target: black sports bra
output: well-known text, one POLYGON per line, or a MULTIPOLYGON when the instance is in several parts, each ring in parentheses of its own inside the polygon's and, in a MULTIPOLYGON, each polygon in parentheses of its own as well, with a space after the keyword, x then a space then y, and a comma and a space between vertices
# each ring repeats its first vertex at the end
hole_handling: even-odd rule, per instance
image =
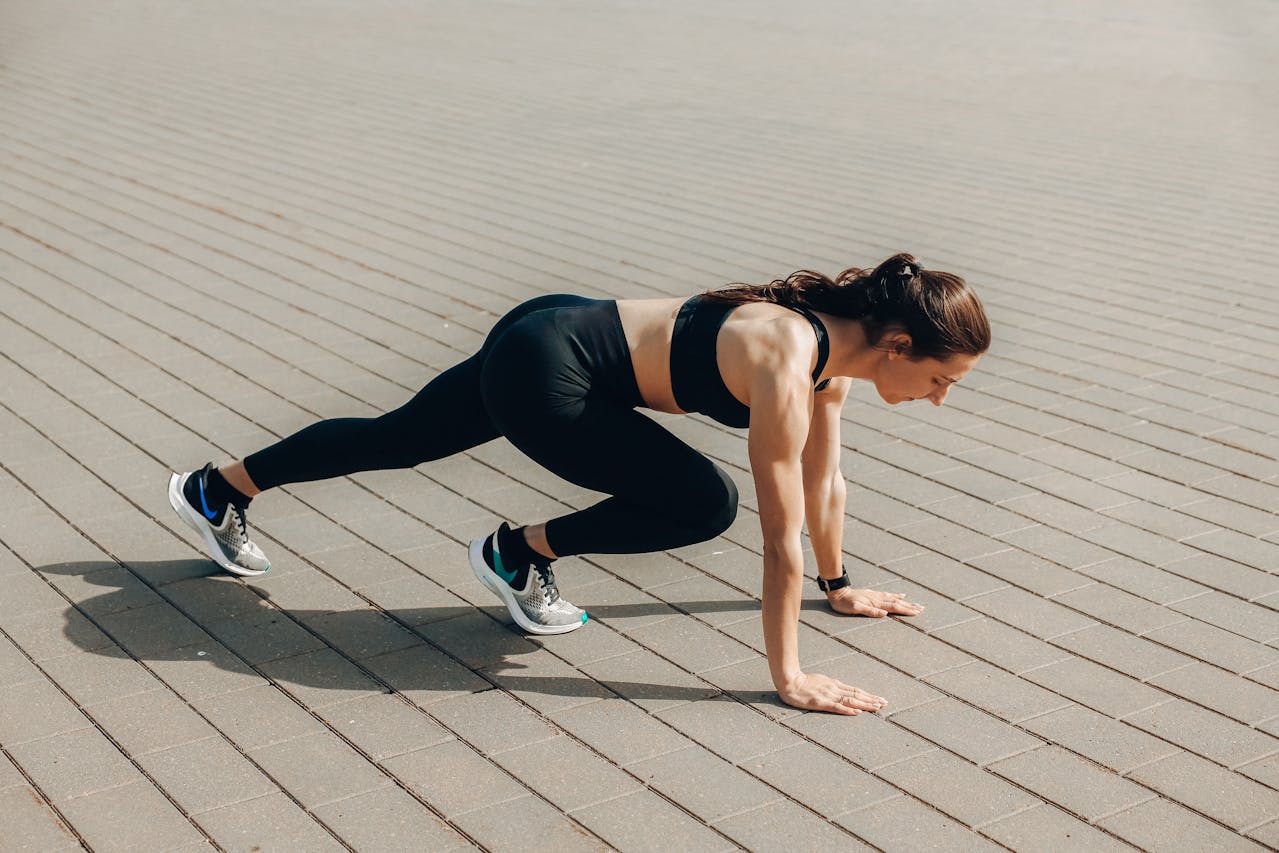
MULTIPOLYGON (((696 294, 683 304, 675 320, 670 359, 672 387, 676 403, 684 411, 704 414, 729 427, 742 428, 749 426, 750 409, 735 398, 724 383, 717 364, 716 343, 718 332, 728 315, 739 306, 711 301, 704 301, 696 294)), ((821 321, 809 310, 798 306, 782 305, 805 316, 812 325, 818 341, 818 360, 812 376, 815 383, 829 357, 828 333, 821 321)), ((814 389, 820 391, 828 384, 828 379, 816 385, 814 389)))

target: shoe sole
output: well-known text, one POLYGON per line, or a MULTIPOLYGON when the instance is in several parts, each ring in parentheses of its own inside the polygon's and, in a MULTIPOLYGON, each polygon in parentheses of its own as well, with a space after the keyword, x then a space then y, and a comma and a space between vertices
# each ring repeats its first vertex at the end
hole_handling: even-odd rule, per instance
POLYGON ((555 635, 568 633, 581 627, 586 624, 586 620, 562 626, 548 626, 531 621, 523 611, 507 584, 488 567, 483 558, 483 546, 485 539, 481 538, 471 542, 468 551, 470 565, 478 580, 504 603, 513 619, 521 629, 529 633, 539 635, 555 635))
POLYGON ((225 556, 212 531, 210 525, 189 506, 182 494, 182 475, 175 473, 171 475, 168 491, 169 502, 178 516, 201 537, 205 545, 208 556, 223 569, 235 575, 246 577, 260 576, 270 569, 260 571, 247 569, 232 562, 225 556))

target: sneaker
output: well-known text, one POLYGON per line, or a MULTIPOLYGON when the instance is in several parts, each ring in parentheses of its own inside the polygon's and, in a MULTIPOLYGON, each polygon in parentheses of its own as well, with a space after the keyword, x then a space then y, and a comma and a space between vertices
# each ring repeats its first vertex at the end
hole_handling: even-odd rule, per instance
POLYGON ((214 510, 209 507, 204 494, 205 480, 211 464, 198 471, 171 475, 168 491, 169 502, 180 518, 201 536, 207 553, 220 566, 231 573, 242 576, 258 576, 269 570, 271 564, 260 548, 248 538, 245 512, 241 507, 228 503, 214 510))
POLYGON ((534 564, 527 573, 523 589, 515 589, 510 584, 518 574, 503 566, 497 545, 499 532, 510 527, 504 523, 497 533, 471 542, 469 549, 470 564, 477 578, 500 598, 518 625, 529 633, 541 635, 563 634, 574 630, 588 622, 588 615, 560 596, 550 566, 534 564))

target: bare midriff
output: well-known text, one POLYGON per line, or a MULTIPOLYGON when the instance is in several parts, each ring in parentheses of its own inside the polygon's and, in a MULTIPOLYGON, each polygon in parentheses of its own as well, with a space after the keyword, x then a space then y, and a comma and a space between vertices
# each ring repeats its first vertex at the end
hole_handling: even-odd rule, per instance
POLYGON ((658 411, 679 414, 683 412, 676 404, 672 387, 670 371, 670 352, 675 319, 685 297, 664 299, 617 300, 617 308, 629 349, 639 391, 648 408, 658 411))

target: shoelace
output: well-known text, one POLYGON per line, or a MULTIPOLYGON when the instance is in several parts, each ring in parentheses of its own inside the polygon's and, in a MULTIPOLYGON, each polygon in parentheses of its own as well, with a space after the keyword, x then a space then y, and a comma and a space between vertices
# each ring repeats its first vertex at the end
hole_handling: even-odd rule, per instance
POLYGON ((231 505, 235 515, 241 543, 246 545, 248 541, 247 532, 247 521, 245 512, 240 506, 231 505))
POLYGON ((553 573, 549 565, 535 565, 533 566, 538 573, 548 604, 553 604, 560 598, 553 573))

